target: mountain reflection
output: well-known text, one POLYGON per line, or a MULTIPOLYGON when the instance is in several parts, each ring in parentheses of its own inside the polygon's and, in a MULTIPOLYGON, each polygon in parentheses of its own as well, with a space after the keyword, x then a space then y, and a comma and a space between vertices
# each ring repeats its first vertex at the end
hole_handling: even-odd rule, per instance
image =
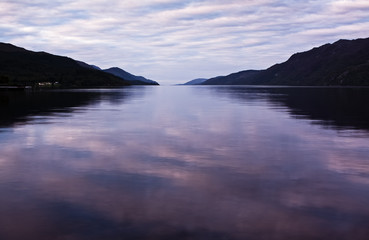
MULTIPOLYGON (((61 116, 81 109, 82 107, 93 104, 99 101, 107 101, 120 103, 125 100, 132 97, 132 94, 137 95, 137 92, 131 91, 127 89, 105 90, 98 89, 94 90, 55 90, 33 91, 0 91, 0 127, 4 127, 12 125, 16 123, 24 123, 31 119, 34 116, 41 116, 44 118, 55 115, 61 116)), ((142 93, 144 93, 144 88, 142 88, 142 93)))
POLYGON ((366 105, 369 100, 369 88, 338 88, 330 87, 324 88, 302 87, 266 87, 239 86, 235 87, 214 87, 212 91, 228 96, 241 102, 244 101, 250 102, 255 101, 266 101, 276 108, 281 108, 288 111, 291 116, 296 118, 313 120, 313 124, 318 124, 326 127, 339 130, 362 129, 369 130, 369 109, 366 105))

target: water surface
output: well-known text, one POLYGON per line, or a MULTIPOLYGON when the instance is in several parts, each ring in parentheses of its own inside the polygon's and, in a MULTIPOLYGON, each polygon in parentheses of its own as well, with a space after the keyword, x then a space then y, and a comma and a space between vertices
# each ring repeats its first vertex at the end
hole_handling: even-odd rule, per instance
POLYGON ((162 87, 134 87, 118 89, 65 90, 34 92, 0 92, 0 240, 46 239, 216 239, 369 239, 369 119, 369 89, 349 88, 306 88, 182 86, 162 87))

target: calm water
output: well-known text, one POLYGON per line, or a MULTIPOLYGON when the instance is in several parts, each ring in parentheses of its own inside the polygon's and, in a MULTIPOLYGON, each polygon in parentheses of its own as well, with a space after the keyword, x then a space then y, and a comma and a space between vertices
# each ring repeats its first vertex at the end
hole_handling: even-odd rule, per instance
POLYGON ((348 239, 363 240, 369 238, 369 89, 341 88, 303 88, 164 86, 98 90, 71 90, 47 92, 0 92, 0 240, 27 240, 162 239, 250 240, 263 239, 348 239))

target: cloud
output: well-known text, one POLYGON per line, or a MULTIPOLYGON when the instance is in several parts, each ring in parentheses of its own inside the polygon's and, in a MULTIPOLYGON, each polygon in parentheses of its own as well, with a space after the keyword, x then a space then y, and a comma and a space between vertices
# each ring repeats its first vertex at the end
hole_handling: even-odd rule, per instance
POLYGON ((364 0, 358 0, 354 1, 350 0, 340 0, 338 1, 332 1, 330 5, 331 9, 333 12, 342 13, 346 13, 350 14, 350 12, 355 11, 359 11, 364 13, 368 11, 369 9, 369 2, 364 0))
POLYGON ((342 38, 350 38, 369 37, 367 13, 369 3, 361 0, 354 1, 333 0, 324 2, 315 0, 290 2, 281 0, 244 1, 236 0, 226 2, 205 0, 193 1, 166 0, 126 1, 109 1, 109 5, 103 0, 52 1, 38 0, 31 3, 24 1, 4 1, 0 3, 1 22, 0 27, 3 31, 0 40, 14 43, 33 50, 45 50, 56 54, 67 55, 103 67, 118 66, 131 72, 149 77, 164 83, 182 82, 197 77, 210 77, 250 68, 260 69, 285 60, 294 52, 307 50, 313 47, 342 38))

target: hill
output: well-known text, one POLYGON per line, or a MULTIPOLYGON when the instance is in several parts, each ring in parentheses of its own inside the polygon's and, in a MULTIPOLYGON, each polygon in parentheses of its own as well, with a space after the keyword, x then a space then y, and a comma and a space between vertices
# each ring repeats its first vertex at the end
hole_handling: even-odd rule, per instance
POLYGON ((0 85, 24 85, 35 86, 41 84, 57 84, 63 87, 74 87, 97 86, 120 86, 131 85, 130 82, 99 70, 94 69, 81 66, 80 62, 67 57, 54 55, 44 52, 34 52, 6 43, 0 43, 0 85))
POLYGON ((369 38, 364 39, 350 40, 340 40, 332 44, 327 44, 310 50, 305 52, 297 53, 291 56, 286 62, 274 65, 265 70, 249 70, 231 74, 227 76, 212 78, 204 82, 205 85, 282 85, 305 86, 369 86, 369 38))
POLYGON ((137 85, 159 85, 158 83, 154 81, 141 76, 137 76, 130 73, 124 70, 117 67, 113 67, 108 69, 103 70, 103 71, 114 75, 120 78, 130 81, 132 84, 137 85))
POLYGON ((199 85, 206 81, 207 80, 209 79, 201 78, 196 78, 198 79, 194 79, 183 84, 180 85, 199 85))

